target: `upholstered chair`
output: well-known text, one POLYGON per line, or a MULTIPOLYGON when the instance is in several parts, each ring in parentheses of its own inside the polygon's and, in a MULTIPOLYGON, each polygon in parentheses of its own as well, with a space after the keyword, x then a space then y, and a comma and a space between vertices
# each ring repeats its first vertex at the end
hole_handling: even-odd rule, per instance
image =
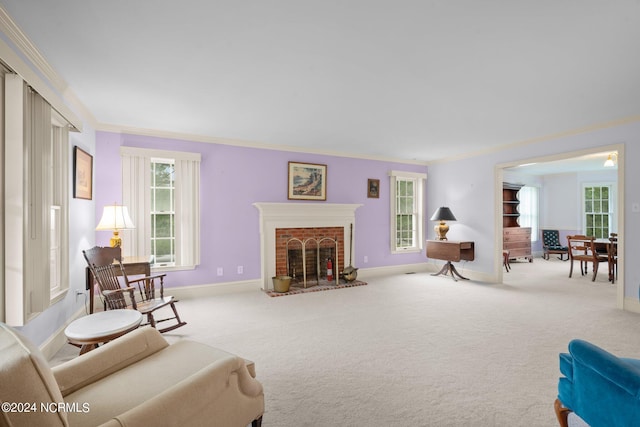
POLYGON ((541 230, 542 235, 543 251, 543 258, 548 260, 550 254, 560 254, 559 259, 564 260, 568 260, 568 247, 561 245, 559 238, 559 230, 541 230), (566 254, 567 259, 563 259, 566 254))
POLYGON ((569 353, 560 353, 559 358, 561 376, 558 386, 558 396, 555 402, 556 414, 561 427, 569 426, 568 420, 572 412, 589 426, 594 427, 604 426, 619 427, 640 426, 640 360, 618 357, 586 341, 575 339, 568 344, 569 353))

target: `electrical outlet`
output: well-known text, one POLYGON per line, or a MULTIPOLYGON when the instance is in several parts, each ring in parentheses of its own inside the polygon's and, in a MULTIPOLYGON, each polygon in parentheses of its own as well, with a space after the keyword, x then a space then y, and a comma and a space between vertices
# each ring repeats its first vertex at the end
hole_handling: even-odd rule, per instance
POLYGON ((223 269, 222 267, 218 267, 217 270, 217 276, 223 276, 223 269))
POLYGON ((239 274, 239 275, 243 274, 243 267, 244 266, 241 265, 237 266, 237 274, 239 274))
POLYGON ((368 256, 364 256, 363 261, 364 263, 368 263, 368 256))

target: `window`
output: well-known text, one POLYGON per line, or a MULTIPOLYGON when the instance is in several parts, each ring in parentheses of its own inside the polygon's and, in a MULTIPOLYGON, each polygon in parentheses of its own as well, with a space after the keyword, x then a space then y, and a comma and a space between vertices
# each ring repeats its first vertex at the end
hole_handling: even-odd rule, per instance
POLYGON ((5 216, 5 246, 13 249, 5 254, 5 275, 6 323, 17 326, 23 325, 55 302, 63 298, 69 286, 68 272, 69 268, 68 251, 69 160, 68 123, 47 102, 44 98, 24 82, 18 75, 4 75, 4 102, 8 107, 5 112, 5 169, 7 176, 15 176, 11 186, 5 186, 5 200, 10 202, 11 209, 7 210, 5 216), (30 266, 41 266, 41 268, 27 268, 30 266))
POLYGON ((520 190, 518 196, 520 203, 518 209, 520 213, 519 220, 519 225, 522 227, 531 227, 531 241, 534 242, 538 240, 539 230, 539 190, 537 187, 527 186, 523 186, 520 190))
POLYGON ((63 120, 53 115, 51 129, 51 147, 50 158, 49 189, 51 201, 49 206, 50 214, 49 248, 50 258, 50 296, 52 300, 58 299, 68 286, 68 259, 67 255, 68 249, 68 222, 67 218, 69 169, 68 164, 68 157, 69 149, 67 128, 61 122, 63 120))
POLYGON ((391 215, 392 219, 391 224, 391 249, 392 253, 413 252, 422 250, 423 233, 423 200, 422 195, 423 181, 427 178, 425 174, 393 171, 390 173, 391 183, 391 215))
POLYGON ((152 266, 171 266, 175 265, 175 212, 174 202, 175 180, 175 168, 173 160, 169 159, 155 159, 151 158, 151 244, 152 266))
POLYGON ((193 268, 200 263, 200 209, 199 205, 200 191, 200 154, 128 147, 121 147, 123 182, 123 204, 128 207, 136 229, 123 231, 123 250, 125 256, 142 256, 151 258, 152 267, 166 269, 188 269, 193 268))
POLYGON ((593 236, 597 238, 609 238, 610 230, 614 230, 612 222, 614 205, 613 200, 613 184, 599 184, 597 185, 585 185, 583 193, 584 221, 584 233, 588 236, 593 236))

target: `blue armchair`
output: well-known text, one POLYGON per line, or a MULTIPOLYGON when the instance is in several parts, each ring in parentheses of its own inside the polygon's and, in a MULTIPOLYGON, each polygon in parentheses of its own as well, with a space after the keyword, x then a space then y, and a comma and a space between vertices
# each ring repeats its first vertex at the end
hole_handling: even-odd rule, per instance
POLYGON ((565 376, 560 378, 558 388, 558 397, 555 403, 556 415, 561 426, 566 427, 568 415, 573 412, 591 427, 608 426, 640 426, 640 360, 617 357, 610 353, 588 342, 576 339, 569 343, 569 353, 560 353, 560 371, 565 376))

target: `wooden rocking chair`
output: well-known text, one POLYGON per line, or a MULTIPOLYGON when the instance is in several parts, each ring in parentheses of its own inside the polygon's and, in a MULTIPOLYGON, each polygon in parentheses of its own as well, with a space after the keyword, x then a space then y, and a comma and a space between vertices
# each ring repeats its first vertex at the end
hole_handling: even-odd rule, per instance
POLYGON ((147 319, 148 324, 155 328, 157 323, 175 319, 176 323, 163 329, 157 329, 161 332, 166 332, 187 324, 181 321, 175 306, 176 300, 171 296, 164 296, 163 284, 166 274, 153 275, 129 280, 121 261, 121 249, 117 247, 96 247, 82 252, 84 256, 95 281, 98 285, 105 304, 105 309, 132 309, 140 311, 147 319), (153 314, 156 310, 169 305, 175 316, 156 320, 153 314), (124 287, 122 286, 118 276, 122 276, 124 283, 124 287), (156 295, 156 282, 159 286, 158 295, 156 295))

